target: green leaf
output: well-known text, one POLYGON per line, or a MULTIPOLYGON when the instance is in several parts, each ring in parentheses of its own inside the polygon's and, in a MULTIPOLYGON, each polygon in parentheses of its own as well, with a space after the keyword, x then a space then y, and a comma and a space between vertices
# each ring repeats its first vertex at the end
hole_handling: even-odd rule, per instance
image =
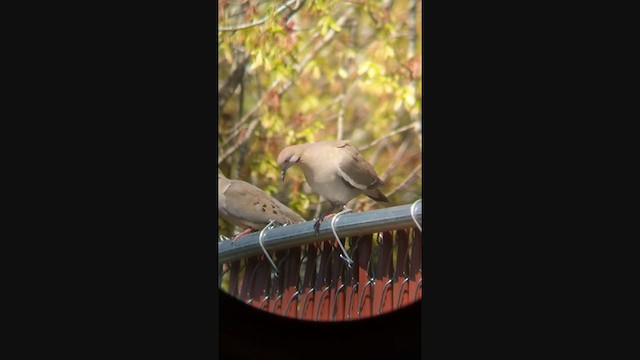
POLYGON ((263 56, 261 51, 259 49, 256 53, 256 56, 253 63, 250 68, 253 70, 263 65, 263 56))
POLYGON ((265 58, 264 61, 265 70, 267 71, 271 71, 273 67, 272 68, 272 63, 269 58, 265 58))
POLYGON ((268 184, 264 189, 264 190, 267 194, 271 195, 278 192, 278 187, 272 184, 268 184))
POLYGON ((335 32, 339 32, 343 29, 332 19, 330 19, 329 24, 330 28, 334 30, 335 32))

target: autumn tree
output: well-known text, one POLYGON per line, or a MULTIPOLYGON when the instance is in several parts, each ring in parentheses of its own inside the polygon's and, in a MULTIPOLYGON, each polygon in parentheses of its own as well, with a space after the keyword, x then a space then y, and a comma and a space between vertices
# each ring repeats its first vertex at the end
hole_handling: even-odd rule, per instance
MULTIPOLYGON (((309 220, 318 216, 322 200, 307 186, 300 168, 291 168, 284 184, 280 179, 276 156, 287 145, 326 140, 342 139, 359 149, 374 166, 385 185, 382 189, 394 205, 407 204, 421 198, 422 151, 421 146, 422 97, 421 46, 421 0, 354 1, 316 0, 261 1, 255 0, 219 0, 218 29, 218 166, 229 178, 247 181, 261 188, 309 220)), ((380 205, 362 195, 346 205, 357 211, 365 211, 380 205)), ((233 231, 228 223, 221 222, 221 232, 228 235, 233 231)))

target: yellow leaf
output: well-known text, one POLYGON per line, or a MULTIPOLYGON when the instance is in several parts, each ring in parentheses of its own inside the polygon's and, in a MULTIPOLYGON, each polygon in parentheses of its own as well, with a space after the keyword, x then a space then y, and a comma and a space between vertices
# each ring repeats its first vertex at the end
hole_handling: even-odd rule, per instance
POLYGON ((272 69, 271 61, 267 58, 264 59, 265 70, 267 71, 271 71, 272 69))
POLYGON ((260 121, 263 128, 268 129, 271 125, 273 122, 269 115, 265 114, 266 115, 263 115, 260 121))
POLYGON ((371 64, 369 61, 363 62, 365 63, 360 64, 357 71, 358 75, 361 75, 367 72, 368 71, 371 64))
POLYGON ((344 68, 341 68, 338 70, 338 74, 341 78, 345 79, 349 76, 348 75, 345 69, 344 68))
POLYGON ((394 58, 395 56, 395 52, 393 48, 389 46, 385 46, 384 50, 384 54, 386 59, 390 58, 394 58))
POLYGON ((220 47, 220 49, 222 52, 225 59, 228 63, 232 63, 233 61, 232 53, 229 44, 225 43, 223 43, 220 47))
POLYGON ((416 101, 415 96, 415 87, 411 83, 405 90, 403 95, 403 99, 408 109, 413 106, 414 106, 416 101))
POLYGON ((406 104, 406 105, 411 106, 415 105, 415 96, 410 92, 408 91, 404 94, 403 99, 406 104))
POLYGON ((394 104, 394 111, 397 111, 401 107, 403 102, 402 99, 403 98, 397 98, 394 104))
POLYGON ((374 67, 369 67, 367 71, 367 75, 372 78, 375 77, 378 72, 376 68, 374 67))
POLYGON ((252 71, 262 65, 262 56, 260 52, 258 52, 256 58, 252 63, 249 69, 252 71))
POLYGON ((326 34, 328 31, 328 26, 325 24, 324 23, 321 27, 320 32, 321 36, 327 35, 326 34))

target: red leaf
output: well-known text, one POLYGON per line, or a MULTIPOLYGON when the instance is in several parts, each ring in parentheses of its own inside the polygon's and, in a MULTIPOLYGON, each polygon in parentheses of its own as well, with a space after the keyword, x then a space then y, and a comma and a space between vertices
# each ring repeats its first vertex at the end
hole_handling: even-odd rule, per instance
POLYGON ((247 127, 243 127, 241 131, 239 132, 237 142, 240 143, 243 141, 247 131, 248 130, 247 127))
POLYGON ((291 121, 295 128, 299 128, 303 125, 304 119, 303 113, 301 112, 297 112, 291 119, 291 121))
POLYGON ((245 14, 245 21, 247 21, 249 20, 255 15, 256 11, 256 6, 250 6, 246 9, 245 14))

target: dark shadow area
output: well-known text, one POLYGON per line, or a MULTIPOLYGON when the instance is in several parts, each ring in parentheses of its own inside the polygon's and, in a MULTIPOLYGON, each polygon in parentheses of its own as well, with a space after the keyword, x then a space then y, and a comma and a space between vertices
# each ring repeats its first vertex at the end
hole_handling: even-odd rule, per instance
POLYGON ((256 359, 263 358, 286 359, 300 358, 309 359, 354 359, 377 358, 420 359, 421 343, 421 300, 393 312, 362 320, 339 322, 313 322, 296 320, 275 315, 262 311, 245 304, 219 290, 219 343, 221 360, 238 359, 256 359))

